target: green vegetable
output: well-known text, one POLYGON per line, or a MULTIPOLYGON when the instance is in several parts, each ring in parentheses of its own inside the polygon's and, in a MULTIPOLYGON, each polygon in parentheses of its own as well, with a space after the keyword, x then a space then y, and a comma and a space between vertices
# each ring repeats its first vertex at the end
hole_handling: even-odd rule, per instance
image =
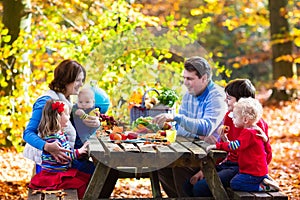
POLYGON ((142 124, 143 125, 154 132, 156 132, 161 129, 159 127, 157 124, 153 124, 152 121, 153 118, 149 116, 147 117, 140 117, 135 120, 132 125, 132 128, 138 127, 139 124, 142 124))
POLYGON ((179 98, 175 91, 171 89, 167 88, 163 88, 162 91, 158 97, 159 102, 170 107, 172 107, 174 104, 179 98))

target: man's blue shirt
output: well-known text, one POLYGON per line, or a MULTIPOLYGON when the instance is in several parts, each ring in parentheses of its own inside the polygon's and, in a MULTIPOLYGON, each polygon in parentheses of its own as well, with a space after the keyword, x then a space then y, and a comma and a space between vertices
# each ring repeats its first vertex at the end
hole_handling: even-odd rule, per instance
POLYGON ((175 115, 174 120, 176 121, 177 135, 188 137, 197 138, 200 136, 208 136, 212 134, 216 136, 217 133, 215 132, 217 128, 221 123, 225 115, 227 110, 227 106, 225 102, 225 94, 224 89, 214 83, 211 80, 207 87, 202 94, 198 96, 194 96, 187 93, 183 96, 182 103, 179 109, 179 114, 175 115))

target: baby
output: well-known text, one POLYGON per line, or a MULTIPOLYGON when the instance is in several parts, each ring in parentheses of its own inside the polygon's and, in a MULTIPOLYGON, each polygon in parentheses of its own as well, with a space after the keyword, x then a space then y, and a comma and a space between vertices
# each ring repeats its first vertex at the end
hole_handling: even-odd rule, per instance
POLYGON ((98 128, 89 127, 84 124, 83 121, 84 120, 90 116, 95 116, 100 117, 100 112, 98 108, 95 108, 95 101, 94 92, 89 88, 84 88, 80 90, 78 97, 78 103, 73 106, 72 113, 73 118, 75 127, 81 140, 83 143, 88 140, 90 136, 94 134, 98 128))
POLYGON ((95 116, 100 116, 100 113, 98 108, 95 108, 95 102, 94 93, 91 89, 87 88, 83 88, 79 93, 78 97, 77 108, 75 111, 75 115, 79 116, 81 119, 85 119, 89 116, 88 115, 95 116), (87 113, 85 112, 87 111, 90 110, 87 115, 87 113))

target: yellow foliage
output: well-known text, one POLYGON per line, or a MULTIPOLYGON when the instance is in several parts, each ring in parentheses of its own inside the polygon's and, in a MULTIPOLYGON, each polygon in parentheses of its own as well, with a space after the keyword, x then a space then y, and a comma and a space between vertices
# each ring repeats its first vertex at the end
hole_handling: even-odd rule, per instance
POLYGON ((296 37, 294 40, 295 45, 299 47, 300 47, 300 37, 296 37))

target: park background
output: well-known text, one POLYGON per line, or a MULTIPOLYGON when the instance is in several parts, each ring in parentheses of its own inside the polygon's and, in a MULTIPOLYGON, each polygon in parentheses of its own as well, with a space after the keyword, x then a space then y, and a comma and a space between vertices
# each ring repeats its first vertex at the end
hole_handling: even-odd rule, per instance
MULTIPOLYGON (((284 0, 255 1, 251 0, 207 0, 203 1, 187 0, 126 0, 112 1, 68 0, 62 1, 50 0, 43 2, 36 0, 1 0, 0 5, 0 62, 1 66, 0 77, 0 143, 1 147, 0 166, 1 199, 26 199, 26 185, 30 179, 31 164, 20 155, 25 144, 21 136, 31 114, 32 105, 36 98, 45 91, 53 76, 53 69, 64 59, 74 59, 83 64, 87 71, 88 82, 95 79, 100 87, 111 97, 111 104, 107 113, 120 121, 129 121, 129 102, 134 99, 133 91, 145 92, 149 88, 168 87, 182 94, 181 75, 184 58, 195 55, 205 56, 214 68, 214 81, 223 86, 230 80, 236 78, 249 78, 257 88, 257 96, 264 105, 264 116, 270 127, 270 139, 273 149, 274 158, 270 166, 270 174, 279 182, 283 192, 293 199, 299 199, 300 176, 299 167, 300 154, 299 145, 299 101, 300 85, 299 81, 300 11, 300 1, 284 0)), ((143 186, 132 188, 136 181, 120 182, 128 185, 129 196, 134 194, 133 190, 140 191, 143 186)), ((142 190, 148 195, 150 187, 142 190)))

